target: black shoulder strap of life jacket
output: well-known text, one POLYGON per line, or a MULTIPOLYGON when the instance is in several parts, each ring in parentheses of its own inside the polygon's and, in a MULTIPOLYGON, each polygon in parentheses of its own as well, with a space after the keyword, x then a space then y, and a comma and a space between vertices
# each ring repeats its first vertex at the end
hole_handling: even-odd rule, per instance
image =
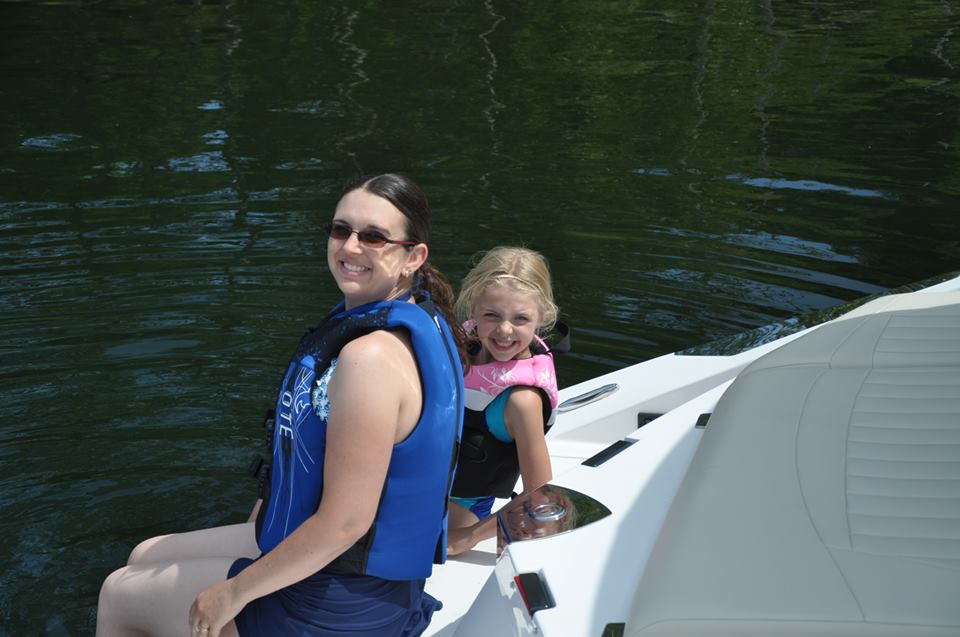
POLYGON ((273 408, 266 410, 262 424, 263 428, 265 450, 263 455, 257 455, 250 463, 248 467, 249 474, 258 481, 258 497, 262 499, 266 498, 269 487, 270 471, 272 463, 273 451, 273 437, 275 422, 275 411, 273 408))
POLYGON ((551 351, 560 354, 565 354, 570 352, 571 348, 571 329, 569 325, 561 321, 557 321, 552 330, 559 336, 559 340, 549 345, 551 351))

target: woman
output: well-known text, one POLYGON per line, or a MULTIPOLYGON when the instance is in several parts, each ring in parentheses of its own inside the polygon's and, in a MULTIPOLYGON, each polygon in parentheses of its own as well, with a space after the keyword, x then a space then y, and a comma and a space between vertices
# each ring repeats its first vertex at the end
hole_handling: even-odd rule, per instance
POLYGON ((461 345, 452 335, 444 316, 451 316, 452 289, 428 260, 430 209, 426 197, 414 183, 401 175, 386 174, 358 179, 345 189, 327 229, 327 263, 345 299, 319 326, 301 339, 278 395, 270 483, 255 524, 250 523, 146 540, 133 551, 127 566, 108 576, 100 595, 97 635, 131 634, 224 636, 287 635, 420 635, 440 603, 423 592, 424 580, 446 553, 446 507, 461 424, 462 398, 461 345))

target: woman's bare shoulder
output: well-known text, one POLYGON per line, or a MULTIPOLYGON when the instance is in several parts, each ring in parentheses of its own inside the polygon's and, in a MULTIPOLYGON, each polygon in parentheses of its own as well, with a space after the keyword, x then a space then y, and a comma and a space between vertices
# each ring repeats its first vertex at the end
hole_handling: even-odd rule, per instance
POLYGON ((410 352, 409 338, 405 332, 401 331, 375 330, 352 340, 343 347, 340 354, 340 358, 347 357, 358 360, 362 360, 370 357, 376 358, 382 355, 395 355, 405 351, 410 352))
POLYGON ((359 368, 374 376, 386 373, 393 373, 402 368, 415 368, 416 364, 409 338, 405 332, 399 331, 376 330, 352 340, 343 347, 340 353, 338 366, 346 364, 351 367, 359 368))

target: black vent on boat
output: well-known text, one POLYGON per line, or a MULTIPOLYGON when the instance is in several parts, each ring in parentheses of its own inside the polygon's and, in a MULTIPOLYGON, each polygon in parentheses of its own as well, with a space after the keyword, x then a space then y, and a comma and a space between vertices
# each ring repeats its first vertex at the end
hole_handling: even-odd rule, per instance
POLYGON ((625 630, 625 623, 608 623, 605 627, 601 637, 623 637, 625 630))
POLYGON ((707 425, 710 418, 712 414, 710 413, 704 413, 699 416, 696 423, 695 427, 700 429, 704 429, 707 425))
POLYGON ((636 442, 636 440, 628 439, 623 439, 613 443, 593 456, 583 461, 581 465, 596 467, 606 462, 636 442))
POLYGON ((637 427, 638 429, 649 423, 662 415, 663 414, 657 413, 638 413, 637 418, 637 427))

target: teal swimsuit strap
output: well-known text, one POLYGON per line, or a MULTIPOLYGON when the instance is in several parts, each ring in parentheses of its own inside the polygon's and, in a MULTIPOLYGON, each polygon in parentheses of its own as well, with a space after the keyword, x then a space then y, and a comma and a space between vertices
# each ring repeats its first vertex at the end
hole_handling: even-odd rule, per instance
POLYGON ((510 395, 515 387, 510 387, 494 398, 485 410, 486 420, 486 425, 493 436, 498 440, 505 443, 510 443, 514 441, 508 432, 507 426, 505 420, 505 409, 507 401, 510 395))
POLYGON ((471 508, 478 502, 484 498, 484 496, 478 497, 461 497, 451 496, 451 500, 462 506, 467 509, 471 508))

